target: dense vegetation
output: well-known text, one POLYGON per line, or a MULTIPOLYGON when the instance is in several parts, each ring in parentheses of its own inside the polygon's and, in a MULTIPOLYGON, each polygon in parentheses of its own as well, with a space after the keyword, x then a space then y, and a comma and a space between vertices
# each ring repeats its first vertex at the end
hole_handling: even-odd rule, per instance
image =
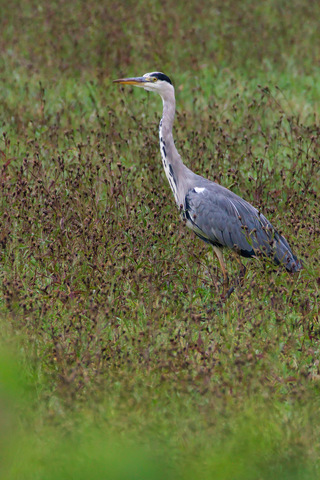
MULTIPOLYGON (((0 74, 1 273, 0 284, 2 355, 0 359, 1 479, 111 478, 118 479, 301 479, 319 479, 320 404, 319 399, 320 291, 319 244, 320 223, 319 20, 319 2, 268 0, 262 2, 227 0, 184 2, 179 0, 114 2, 93 0, 68 2, 23 0, 1 3, 0 74), (161 102, 156 95, 111 84, 113 79, 157 70, 166 72, 175 82, 177 100, 176 145, 189 168, 225 185, 260 208, 286 237, 305 268, 296 276, 261 260, 246 261, 247 277, 226 302, 221 302, 222 276, 212 252, 182 225, 162 168, 157 142, 161 102)), ((227 267, 234 280, 238 274, 238 263, 226 252, 227 267)))

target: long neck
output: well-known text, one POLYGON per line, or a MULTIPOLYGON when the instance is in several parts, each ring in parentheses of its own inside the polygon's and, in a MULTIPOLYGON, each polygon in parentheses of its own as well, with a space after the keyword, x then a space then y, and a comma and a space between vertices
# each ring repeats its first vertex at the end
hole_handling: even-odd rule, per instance
POLYGON ((168 180, 178 206, 184 203, 183 202, 185 194, 186 176, 190 171, 183 163, 174 143, 172 132, 175 110, 175 103, 174 90, 169 94, 162 98, 163 102, 163 114, 160 122, 159 129, 160 150, 163 166, 168 180))

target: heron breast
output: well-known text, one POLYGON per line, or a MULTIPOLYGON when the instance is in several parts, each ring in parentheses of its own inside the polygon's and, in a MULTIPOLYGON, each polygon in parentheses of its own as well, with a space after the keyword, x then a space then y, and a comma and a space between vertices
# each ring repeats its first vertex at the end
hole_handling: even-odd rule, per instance
POLYGON ((173 169, 167 154, 166 145, 165 141, 162 134, 162 123, 161 121, 159 129, 160 151, 163 165, 165 172, 167 178, 175 198, 175 199, 178 204, 178 195, 177 184, 173 169))

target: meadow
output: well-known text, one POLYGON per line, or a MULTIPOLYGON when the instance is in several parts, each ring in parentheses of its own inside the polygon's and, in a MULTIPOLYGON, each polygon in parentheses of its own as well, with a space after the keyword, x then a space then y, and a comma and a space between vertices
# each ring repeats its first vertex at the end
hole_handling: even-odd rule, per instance
MULTIPOLYGON (((319 235, 320 231, 320 82, 319 3, 281 0, 149 1, 54 0, 1 2, 0 71, 0 259, 1 354, 0 359, 0 478, 7 480, 93 479, 270 480, 312 480, 320 477, 320 307, 319 235), (305 267, 295 276, 262 259, 244 260, 248 271, 243 285, 222 303, 222 275, 212 251, 183 226, 162 167, 158 144, 158 128, 162 104, 157 95, 112 84, 113 79, 157 70, 168 74, 176 88, 177 111, 174 132, 176 145, 188 168, 226 186, 259 208, 287 239, 305 267)), ((238 263, 226 251, 225 258, 232 281, 238 276, 238 263)))

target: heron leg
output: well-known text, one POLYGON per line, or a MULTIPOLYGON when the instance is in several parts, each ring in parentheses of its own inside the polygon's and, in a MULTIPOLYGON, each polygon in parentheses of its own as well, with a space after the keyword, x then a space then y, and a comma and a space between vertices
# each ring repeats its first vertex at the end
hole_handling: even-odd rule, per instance
POLYGON ((246 273, 246 268, 243 264, 242 262, 239 254, 235 252, 233 252, 233 255, 238 264, 239 264, 240 268, 238 280, 239 284, 242 286, 244 282, 244 278, 246 273))
POLYGON ((223 285, 224 295, 226 295, 228 291, 229 281, 229 279, 226 267, 224 261, 222 251, 218 247, 214 246, 213 245, 213 249, 219 261, 223 276, 223 285))

